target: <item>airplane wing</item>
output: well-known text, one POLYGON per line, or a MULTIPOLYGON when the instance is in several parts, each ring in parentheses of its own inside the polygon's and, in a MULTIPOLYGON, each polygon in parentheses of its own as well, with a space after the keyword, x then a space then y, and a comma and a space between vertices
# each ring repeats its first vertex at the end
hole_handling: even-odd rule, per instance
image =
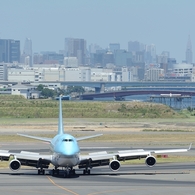
MULTIPOLYGON (((18 133, 17 135, 29 138, 38 140, 42 141, 51 143, 50 142, 52 141, 52 138, 40 137, 28 135, 18 133)), ((96 137, 103 135, 104 134, 97 134, 95 135, 87 136, 76 138, 77 142, 78 141, 84 140, 96 137)))
POLYGON ((48 168, 50 163, 52 159, 52 156, 50 155, 44 155, 37 153, 25 151, 21 151, 20 153, 13 153, 6 150, 0 150, 0 160, 3 161, 10 161, 10 167, 13 171, 17 171, 20 167, 21 165, 34 167, 37 168, 41 167, 44 168, 48 168), (16 162, 18 163, 16 167, 16 162))
POLYGON ((102 134, 95 134, 97 135, 88 136, 76 138, 77 141, 79 141, 92 138, 104 135, 102 134))
POLYGON ((154 166, 156 164, 156 160, 154 156, 152 155, 158 154, 177 153, 186 152, 190 150, 192 145, 191 143, 188 149, 174 149, 154 150, 146 150, 142 149, 132 150, 126 150, 114 152, 113 153, 105 151, 101 152, 90 153, 87 155, 83 155, 80 157, 80 161, 79 168, 84 168, 88 167, 90 168, 94 167, 99 166, 109 165, 112 170, 115 171, 120 167, 120 165, 119 161, 121 161, 137 159, 145 158, 145 163, 150 167, 154 166), (114 163, 117 164, 117 169, 115 169, 114 163))
POLYGON ((49 142, 49 144, 52 140, 52 138, 41 137, 33 136, 29 135, 21 134, 18 133, 17 135, 29 138, 38 140, 46 142, 49 142))

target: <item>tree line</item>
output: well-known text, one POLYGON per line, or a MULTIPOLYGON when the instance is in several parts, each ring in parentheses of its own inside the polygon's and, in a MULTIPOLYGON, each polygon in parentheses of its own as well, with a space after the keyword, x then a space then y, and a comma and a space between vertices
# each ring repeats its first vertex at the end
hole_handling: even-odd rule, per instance
POLYGON ((47 87, 41 84, 35 89, 39 91, 40 91, 40 97, 45 98, 52 98, 56 97, 60 95, 71 95, 73 93, 77 93, 79 95, 83 94, 85 91, 85 89, 83 87, 79 86, 69 86, 65 89, 55 88, 57 89, 50 89, 47 87))

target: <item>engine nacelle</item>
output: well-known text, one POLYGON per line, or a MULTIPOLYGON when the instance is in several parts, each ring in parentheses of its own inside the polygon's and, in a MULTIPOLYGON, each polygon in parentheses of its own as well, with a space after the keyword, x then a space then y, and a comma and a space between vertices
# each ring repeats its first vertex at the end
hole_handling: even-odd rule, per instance
POLYGON ((156 164, 156 160, 154 156, 148 156, 145 160, 145 164, 150 167, 154 166, 156 164))
POLYGON ((14 159, 10 162, 9 166, 12 171, 18 171, 20 169, 21 165, 20 161, 16 159, 14 159))
POLYGON ((113 171, 118 171, 120 167, 120 162, 117 160, 112 160, 109 165, 110 169, 113 171))

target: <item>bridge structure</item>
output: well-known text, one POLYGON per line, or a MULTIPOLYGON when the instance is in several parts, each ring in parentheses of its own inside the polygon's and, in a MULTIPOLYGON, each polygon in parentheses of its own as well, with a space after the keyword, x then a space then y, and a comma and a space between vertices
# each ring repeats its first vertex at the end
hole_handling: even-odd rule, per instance
MULTIPOLYGON (((169 82, 165 81, 149 82, 141 81, 143 82, 118 82, 90 81, 42 81, 40 82, 27 82, 29 83, 22 82, 22 84, 28 84, 37 85, 41 84, 51 86, 77 86, 90 87, 95 88, 95 93, 91 94, 86 94, 80 95, 79 99, 86 100, 92 100, 95 98, 112 98, 116 100, 125 100, 126 95, 127 96, 140 95, 150 95, 150 100, 153 101, 157 99, 161 102, 166 102, 165 100, 169 98, 170 102, 170 105, 172 100, 177 103, 178 101, 181 102, 185 99, 192 99, 191 97, 195 96, 195 82, 169 82), (120 86, 124 88, 126 88, 126 90, 118 91, 104 92, 105 87, 117 87, 115 86, 120 86), (180 97, 162 97, 161 94, 179 94, 182 96, 180 97)), ((18 82, 2 81, 0 81, 0 84, 8 85, 9 84, 13 85, 18 84, 18 82)), ((3 91, 2 91, 1 93, 8 93, 3 91)))
POLYGON ((195 90, 191 91, 173 90, 156 90, 152 89, 154 90, 132 90, 120 91, 101 93, 95 94, 84 94, 80 96, 80 99, 83 100, 92 100, 100 98, 113 98, 113 100, 124 101, 126 96, 131 96, 136 95, 143 96, 143 99, 145 99, 144 96, 149 95, 150 95, 150 99, 144 101, 148 101, 157 103, 161 103, 169 106, 175 109, 183 109, 188 107, 193 108, 194 106, 192 103, 194 102, 195 92, 195 90))
MULTIPOLYGON (((145 81, 135 82, 120 82, 106 81, 108 82, 102 81, 40 81, 38 82, 20 82, 22 84, 29 84, 36 85, 38 86, 39 84, 48 85, 59 86, 57 85, 68 86, 78 86, 95 88, 95 92, 97 93, 104 92, 106 87, 114 87, 121 86, 121 87, 130 89, 131 88, 152 88, 150 87, 158 88, 162 88, 166 89, 170 87, 177 89, 180 88, 185 89, 194 88, 195 90, 195 82, 179 82, 161 81, 149 82, 145 81)), ((5 81, 0 81, 0 84, 4 84, 6 85, 10 84, 14 85, 19 83, 19 82, 5 81)))
POLYGON ((142 90, 144 89, 140 90, 141 89, 133 90, 115 91, 102 93, 84 94, 80 95, 80 99, 83 100, 93 100, 95 98, 114 98, 116 100, 124 100, 124 97, 128 96, 137 95, 156 95, 167 94, 171 96, 171 94, 180 94, 182 96, 195 96, 195 89, 192 91, 177 90, 169 89, 164 89, 158 90, 154 88, 149 90, 148 89, 142 90))
POLYGON ((144 82, 146 81, 138 82, 120 82, 106 81, 108 82, 102 81, 42 81, 38 82, 31 82, 31 84, 36 85, 42 84, 45 85, 52 85, 71 86, 75 86, 90 87, 95 89, 95 93, 100 93, 104 92, 106 87, 114 87, 121 86, 121 87, 130 89, 131 88, 147 88, 151 87, 160 88, 158 87, 166 89, 167 87, 172 87, 176 89, 179 88, 183 88, 188 89, 191 87, 195 89, 195 82, 169 82, 165 81, 151 82, 144 82))
MULTIPOLYGON (((153 95, 157 94, 158 95, 164 93, 178 93, 180 94, 194 96, 195 88, 195 82, 176 82, 164 81, 148 82, 144 81, 138 82, 119 82, 107 81, 109 82, 101 81, 41 81, 39 82, 28 82, 27 84, 38 85, 40 84, 54 86, 77 86, 90 87, 95 88, 95 93, 93 94, 84 94, 80 96, 80 99, 91 99, 98 98, 113 97, 117 99, 124 98, 125 96, 138 95, 149 95, 149 94, 153 95), (105 87, 117 87, 115 86, 120 86, 127 89, 129 90, 105 92, 105 87)), ((0 80, 0 84, 10 84, 14 85, 18 83, 19 82, 1 81, 0 80)), ((27 83, 23 82, 22 81, 22 85, 27 83)))
POLYGON ((154 95, 150 96, 150 100, 148 101, 153 102, 160 103, 168 105, 168 106, 173 108, 176 109, 182 109, 188 107, 192 108, 193 107, 192 102, 192 96, 187 95, 175 94, 162 94, 160 95, 154 95))

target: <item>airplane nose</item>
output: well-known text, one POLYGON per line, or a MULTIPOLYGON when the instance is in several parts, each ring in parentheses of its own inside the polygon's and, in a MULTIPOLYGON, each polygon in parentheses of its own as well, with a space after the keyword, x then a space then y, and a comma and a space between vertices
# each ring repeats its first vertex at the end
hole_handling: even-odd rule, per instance
POLYGON ((76 146, 71 145, 73 144, 65 144, 63 143, 60 148, 60 153, 66 156, 70 156, 74 155, 74 154, 79 152, 78 147, 76 146))

